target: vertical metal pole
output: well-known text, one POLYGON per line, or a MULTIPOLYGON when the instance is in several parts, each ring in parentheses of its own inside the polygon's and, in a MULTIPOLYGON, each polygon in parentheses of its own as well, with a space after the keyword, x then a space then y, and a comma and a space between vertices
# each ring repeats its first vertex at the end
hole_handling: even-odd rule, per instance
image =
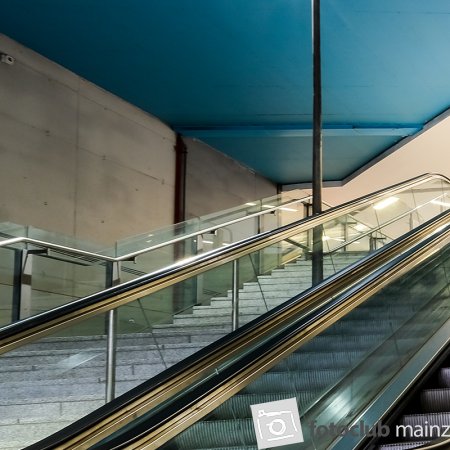
POLYGON ((177 134, 174 148, 176 157, 175 164, 175 188, 174 211, 174 223, 178 223, 186 220, 186 185, 187 163, 187 148, 181 135, 177 134))
POLYGON ((14 252, 14 261, 13 284, 13 295, 12 299, 11 322, 13 323, 20 320, 21 306, 22 280, 22 258, 23 250, 19 250, 15 249, 14 252))
POLYGON ((116 367, 116 352, 117 338, 116 334, 117 320, 117 309, 112 309, 107 314, 107 344, 106 367, 106 391, 105 395, 107 403, 111 401, 115 398, 115 389, 116 367))
MULTIPOLYGON (((349 239, 349 229, 348 220, 348 216, 345 216, 345 221, 343 225, 344 227, 344 236, 343 236, 345 244, 349 239)), ((344 246, 343 249, 344 252, 348 251, 347 250, 347 246, 344 246)))
POLYGON ((232 264, 232 331, 236 330, 239 326, 239 260, 234 260, 232 264))
POLYGON ((33 255, 32 250, 22 250, 21 267, 20 290, 20 310, 19 314, 21 319, 28 317, 32 314, 32 307, 31 303, 32 293, 32 277, 33 255))
MULTIPOLYGON (((187 163, 187 147, 181 135, 177 134, 174 148, 175 152, 175 187, 174 210, 174 224, 186 221, 186 215, 187 163)), ((173 314, 185 309, 186 303, 190 301, 186 296, 186 283, 177 283, 172 288, 173 297, 172 298, 172 310, 173 314)), ((181 241, 174 244, 173 249, 175 262, 185 257, 188 250, 185 241, 181 241)), ((190 285, 194 284, 193 288, 196 293, 196 278, 194 277, 189 283, 190 285)), ((183 233, 184 227, 175 229, 175 235, 183 233)))
MULTIPOLYGON (((113 309, 108 312, 106 318, 106 334, 107 338, 106 361, 106 390, 105 394, 106 402, 112 401, 115 397, 116 360, 117 340, 117 309, 113 309)), ((106 286, 111 287, 120 283, 120 262, 107 263, 107 275, 106 286)))
POLYGON ((370 235, 369 238, 369 252, 372 252, 376 250, 376 241, 373 235, 370 235))
MULTIPOLYGON (((312 202, 313 216, 322 213, 322 180, 323 176, 322 161, 322 94, 321 71, 321 41, 320 18, 320 0, 312 0, 313 62, 313 166, 312 189, 312 202)), ((323 280, 323 257, 322 226, 316 226, 313 230, 312 276, 312 284, 315 285, 319 283, 323 280)))

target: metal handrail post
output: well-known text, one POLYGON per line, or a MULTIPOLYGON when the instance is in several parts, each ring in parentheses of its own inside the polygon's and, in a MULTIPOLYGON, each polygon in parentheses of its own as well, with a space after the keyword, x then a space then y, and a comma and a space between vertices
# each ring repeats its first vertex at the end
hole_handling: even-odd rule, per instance
POLYGON ((22 266, 23 254, 24 250, 14 249, 14 260, 13 283, 12 303, 11 314, 11 322, 15 322, 20 320, 21 306, 21 298, 22 290, 21 286, 22 282, 22 266))
MULTIPOLYGON (((117 340, 117 308, 108 311, 106 317, 106 375, 105 398, 107 403, 111 401, 115 398, 116 370, 117 340)), ((120 284, 120 262, 107 262, 106 284, 106 287, 111 287, 120 284)))
POLYGON ((235 259, 232 263, 232 331, 236 330, 239 326, 239 260, 235 259))

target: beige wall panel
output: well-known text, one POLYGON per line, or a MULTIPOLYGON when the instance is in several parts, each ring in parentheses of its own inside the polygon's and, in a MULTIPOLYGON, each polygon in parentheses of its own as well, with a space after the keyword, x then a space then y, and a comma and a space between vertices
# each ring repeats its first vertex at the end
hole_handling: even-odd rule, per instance
POLYGON ((130 119, 114 111, 81 96, 80 100, 79 139, 79 147, 111 160, 124 167, 138 171, 173 185, 174 184, 173 173, 175 164, 174 139, 163 138, 152 130, 153 120, 149 115, 147 127, 130 119))
POLYGON ((170 140, 174 142, 174 133, 167 125, 157 118, 149 114, 120 98, 82 78, 79 79, 79 92, 80 96, 84 97, 100 105, 121 115, 125 118, 152 130, 155 133, 166 139, 170 140))
POLYGON ((173 216, 172 201, 166 202, 166 198, 173 199, 173 187, 164 184, 159 180, 128 168, 121 167, 115 162, 97 155, 81 150, 79 154, 78 169, 76 217, 76 229, 78 237, 89 238, 107 245, 112 245, 116 240, 148 231, 171 222, 173 216))
POLYGON ((187 218, 197 217, 243 204, 248 201, 274 195, 278 192, 275 184, 244 167, 232 159, 199 141, 191 139, 185 139, 188 148, 187 161, 187 218))
POLYGON ((0 115, 0 134, 2 138, 0 142, 0 187, 2 194, 0 204, 0 221, 9 221, 21 224, 27 224, 46 229, 50 226, 54 230, 71 235, 74 231, 75 152, 75 145, 53 137, 51 138, 41 131, 0 115))
POLYGON ((44 131, 48 134, 72 142, 76 139, 77 96, 76 92, 64 85, 24 65, 20 60, 13 65, 0 64, 0 113, 12 118, 18 122, 23 123, 44 131))

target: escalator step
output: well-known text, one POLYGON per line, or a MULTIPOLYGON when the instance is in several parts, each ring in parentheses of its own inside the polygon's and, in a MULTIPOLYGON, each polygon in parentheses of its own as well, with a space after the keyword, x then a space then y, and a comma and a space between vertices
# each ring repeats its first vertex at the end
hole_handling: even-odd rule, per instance
POLYGON ((441 368, 438 374, 438 378, 439 386, 445 388, 450 388, 450 368, 441 368))
POLYGON ((410 317, 417 312, 418 306, 414 305, 395 305, 391 307, 359 307, 353 310, 348 316, 356 320, 376 320, 382 317, 389 319, 398 319, 410 317))
POLYGON ((279 393, 300 391, 307 390, 319 390, 330 385, 342 377, 346 370, 324 369, 326 370, 307 370, 299 372, 268 372, 256 379, 249 385, 244 388, 241 393, 259 394, 260 393, 279 393))
POLYGON ((238 394, 233 396, 224 403, 214 410, 210 417, 216 420, 222 420, 245 419, 251 418, 251 410, 250 405, 275 401, 296 397, 299 410, 304 410, 319 396, 319 391, 308 390, 308 391, 295 392, 295 396, 292 391, 274 393, 244 394, 238 394))
POLYGON ((450 412, 443 412, 439 413, 417 414, 407 415, 403 416, 399 424, 409 428, 403 433, 405 439, 412 440, 422 440, 425 438, 436 439, 448 432, 447 428, 450 423, 450 412), (411 435, 416 429, 418 431, 415 436, 411 435), (440 431, 434 428, 435 426, 440 426, 440 431), (422 437, 418 435, 422 433, 422 437))
POLYGON ((214 421, 207 421, 206 417, 206 421, 198 422, 186 430, 174 439, 178 448, 185 450, 198 449, 214 449, 219 445, 226 448, 231 447, 244 449, 248 446, 254 446, 256 439, 252 419, 237 419, 233 421, 224 421, 220 420, 214 421))
POLYGON ((337 322, 323 332, 324 335, 331 334, 358 335, 366 333, 375 334, 382 334, 393 333, 405 319, 399 319, 397 320, 374 320, 370 321, 364 320, 342 320, 337 322))
POLYGON ((423 412, 430 413, 436 413, 450 411, 450 387, 445 389, 429 389, 422 391, 420 398, 423 412))
POLYGON ((338 334, 330 335, 332 334, 324 335, 322 334, 317 336, 302 346, 301 351, 311 352, 330 351, 362 350, 367 349, 380 342, 380 336, 375 334, 366 334, 355 337, 353 336, 345 336, 338 334))
POLYGON ((288 357, 279 362, 272 371, 294 370, 317 369, 325 369, 334 368, 334 369, 351 367, 355 361, 360 360, 365 353, 364 351, 332 352, 325 351, 321 352, 294 352, 288 357))

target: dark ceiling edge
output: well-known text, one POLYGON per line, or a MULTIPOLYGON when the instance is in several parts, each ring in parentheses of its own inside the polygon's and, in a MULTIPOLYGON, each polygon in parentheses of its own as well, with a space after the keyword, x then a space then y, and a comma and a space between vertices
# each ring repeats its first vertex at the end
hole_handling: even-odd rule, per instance
MULTIPOLYGON (((323 188, 336 187, 342 187, 375 165, 401 148, 449 117, 450 117, 450 107, 444 111, 436 116, 425 124, 419 131, 402 139, 391 147, 390 147, 361 167, 343 179, 342 180, 328 181, 323 182, 323 188)), ((298 183, 282 185, 283 192, 296 189, 312 189, 312 182, 305 182, 303 183, 298 183)))

